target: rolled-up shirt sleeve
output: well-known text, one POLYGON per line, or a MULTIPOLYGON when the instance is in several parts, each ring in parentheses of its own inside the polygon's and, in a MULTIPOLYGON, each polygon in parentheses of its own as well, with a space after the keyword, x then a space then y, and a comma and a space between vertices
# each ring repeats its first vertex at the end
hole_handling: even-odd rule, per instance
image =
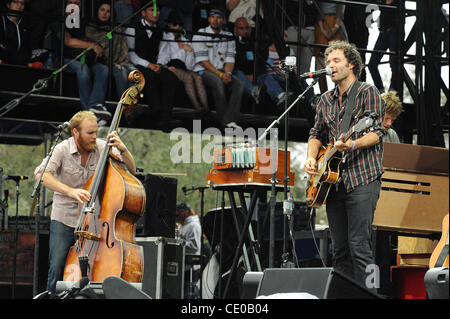
POLYGON ((195 61, 197 63, 199 63, 203 61, 208 61, 209 59, 207 43, 205 42, 194 42, 197 41, 204 41, 204 38, 200 36, 194 36, 193 39, 192 45, 194 53, 195 61))
POLYGON ((235 61, 236 48, 235 41, 233 40, 229 40, 227 43, 227 50, 225 54, 225 63, 234 63, 235 61))
MULTIPOLYGON (((62 161, 64 154, 63 148, 57 145, 54 150, 46 168, 45 167, 45 172, 47 172, 53 175, 59 174, 62 162, 62 161)), ((44 169, 44 166, 47 160, 48 156, 43 159, 43 160, 39 166, 35 168, 34 174, 36 175, 42 173, 44 169)))

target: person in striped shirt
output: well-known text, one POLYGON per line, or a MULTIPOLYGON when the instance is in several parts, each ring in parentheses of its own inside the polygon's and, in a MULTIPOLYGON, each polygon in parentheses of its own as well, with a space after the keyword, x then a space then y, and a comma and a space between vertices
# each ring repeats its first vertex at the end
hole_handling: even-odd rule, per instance
POLYGON ((307 157, 304 168, 309 175, 317 175, 317 165, 316 158, 321 147, 330 141, 335 140, 335 148, 344 154, 344 160, 340 167, 340 176, 336 184, 331 186, 326 202, 327 217, 333 246, 333 262, 336 269, 349 276, 368 288, 374 289, 378 288, 370 280, 370 265, 374 266, 374 259, 371 242, 371 227, 381 185, 383 150, 382 136, 386 133, 382 125, 385 105, 377 88, 373 85, 357 81, 363 66, 360 55, 355 46, 347 42, 338 40, 331 42, 325 52, 325 57, 328 67, 332 69, 331 79, 337 86, 333 89, 329 90, 322 95, 316 109, 315 124, 311 129, 308 142, 307 157), (348 102, 349 95, 354 86, 356 89, 355 104, 351 106, 352 114, 349 127, 353 126, 363 115, 366 110, 378 116, 369 131, 354 134, 351 138, 344 142, 343 135, 348 130, 341 128, 344 111, 348 102))
POLYGON ((230 32, 222 30, 222 26, 226 20, 224 10, 219 8, 211 8, 208 15, 209 26, 198 30, 201 35, 194 35, 192 44, 196 63, 193 71, 201 75, 206 88, 212 91, 213 101, 216 109, 217 119, 224 128, 240 128, 237 124, 240 118, 240 112, 242 97, 244 90, 244 84, 232 73, 234 69, 236 49, 235 48, 235 42, 230 32), (214 35, 221 35, 224 37, 212 37, 214 35), (231 91, 227 99, 227 91, 231 91), (204 35, 205 33, 213 35, 212 36, 204 35))

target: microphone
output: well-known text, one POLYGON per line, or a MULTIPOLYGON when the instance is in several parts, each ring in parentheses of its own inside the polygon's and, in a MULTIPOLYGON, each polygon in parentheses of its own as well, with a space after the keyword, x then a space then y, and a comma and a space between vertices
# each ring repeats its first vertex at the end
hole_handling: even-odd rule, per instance
POLYGON ((28 176, 21 176, 7 175, 3 175, 3 180, 13 180, 17 182, 18 181, 24 180, 28 179, 28 176))
POLYGON ((304 73, 299 76, 300 79, 305 78, 316 78, 320 77, 324 75, 330 75, 332 74, 332 70, 328 67, 324 68, 326 69, 322 69, 317 71, 304 73))
POLYGON ((60 131, 64 130, 70 127, 70 123, 66 121, 66 122, 63 123, 57 126, 57 130, 60 131))

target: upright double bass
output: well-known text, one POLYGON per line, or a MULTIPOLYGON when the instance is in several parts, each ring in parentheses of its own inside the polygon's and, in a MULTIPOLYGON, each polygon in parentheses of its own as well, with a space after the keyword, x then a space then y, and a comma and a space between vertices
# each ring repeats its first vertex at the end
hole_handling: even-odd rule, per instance
MULTIPOLYGON (((136 220, 144 214, 146 199, 145 190, 141 182, 127 170, 125 166, 112 152, 112 147, 107 145, 102 153, 94 173, 83 187, 91 193, 91 199, 81 207, 78 222, 74 232, 77 238, 76 242, 70 249, 66 261, 63 278, 64 281, 77 281, 86 276, 92 282, 102 282, 109 276, 118 276, 129 282, 141 282, 143 274, 143 248, 135 243, 136 220)), ((129 76, 129 81, 137 83, 124 92, 117 107, 108 133, 117 130, 124 108, 136 104, 141 91, 145 84, 144 76, 138 71, 132 71, 129 76)))

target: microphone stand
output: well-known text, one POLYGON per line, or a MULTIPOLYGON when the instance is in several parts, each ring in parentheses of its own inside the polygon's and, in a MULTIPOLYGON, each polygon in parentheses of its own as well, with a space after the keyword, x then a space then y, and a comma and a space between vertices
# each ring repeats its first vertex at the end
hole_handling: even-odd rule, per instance
MULTIPOLYGON (((271 192, 272 192, 270 202, 270 223, 269 256, 269 268, 274 268, 274 227, 276 199, 276 194, 275 183, 276 185, 275 169, 273 169, 271 183, 272 183, 271 192)), ((285 117, 285 116, 298 101, 303 98, 306 93, 317 83, 319 78, 314 78, 310 85, 292 102, 290 106, 286 108, 284 112, 275 120, 271 123, 261 135, 258 139, 258 145, 262 145, 262 141, 264 141, 267 135, 270 131, 275 125, 279 125, 281 119, 285 117)), ((285 163, 287 160, 287 152, 285 152, 285 163)), ((288 145, 286 140, 287 136, 285 136, 285 145, 288 145)), ((275 134, 277 139, 277 132, 276 134, 275 134)), ((286 121, 286 126, 288 124, 286 121)), ((285 172, 287 169, 285 167, 285 172)))
POLYGON ((12 299, 15 299, 16 274, 17 258, 17 250, 19 233, 18 224, 18 216, 19 196, 19 187, 20 179, 16 179, 18 180, 15 180, 16 184, 16 211, 15 218, 16 216, 15 225, 15 231, 14 240, 15 238, 14 245, 13 262, 12 283, 12 289, 11 291, 12 295, 12 299))
POLYGON ((45 164, 38 180, 36 180, 31 197, 33 201, 31 208, 30 217, 35 211, 35 237, 34 258, 33 281, 33 296, 37 296, 38 282, 39 253, 40 233, 40 198, 41 186, 42 180, 50 159, 53 153, 54 149, 62 135, 62 129, 58 134, 55 141, 54 146, 50 150, 46 158, 45 164))
POLYGON ((48 83, 50 79, 55 75, 53 73, 52 75, 46 78, 42 79, 40 79, 36 82, 31 90, 22 96, 18 98, 12 100, 6 104, 1 108, 0 109, 0 117, 1 117, 8 112, 12 110, 19 105, 21 101, 33 93, 42 91, 44 89, 48 87, 48 83))

